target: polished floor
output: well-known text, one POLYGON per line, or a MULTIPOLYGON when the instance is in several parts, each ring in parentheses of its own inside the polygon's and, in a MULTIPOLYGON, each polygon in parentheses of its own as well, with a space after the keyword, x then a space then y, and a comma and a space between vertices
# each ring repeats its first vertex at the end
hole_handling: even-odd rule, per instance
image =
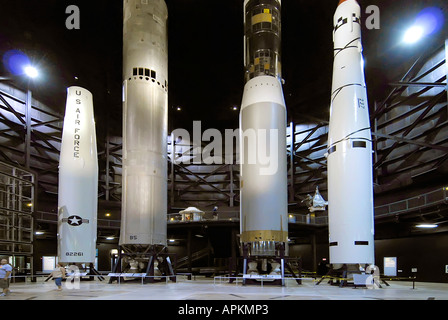
POLYGON ((318 285, 312 280, 304 280, 302 285, 298 285, 294 280, 288 280, 285 286, 253 285, 244 285, 240 283, 230 283, 226 280, 200 277, 196 277, 192 281, 185 278, 179 278, 177 282, 162 282, 150 284, 143 284, 139 282, 127 283, 117 283, 109 284, 107 280, 81 281, 78 288, 74 287, 70 288, 63 282, 62 291, 58 291, 53 281, 43 281, 43 277, 36 282, 12 283, 10 287, 11 293, 7 296, 0 296, 0 300, 203 300, 256 300, 260 301, 287 300, 448 300, 448 283, 430 283, 416 282, 413 289, 413 282, 401 281, 390 281, 388 286, 382 285, 382 289, 373 289, 333 286, 323 282, 318 285))

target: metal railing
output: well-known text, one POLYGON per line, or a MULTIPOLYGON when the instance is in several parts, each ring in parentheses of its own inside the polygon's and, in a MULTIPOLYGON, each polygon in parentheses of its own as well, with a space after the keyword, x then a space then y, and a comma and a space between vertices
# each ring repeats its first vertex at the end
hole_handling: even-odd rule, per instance
POLYGON ((447 204, 447 194, 448 188, 440 188, 435 190, 434 190, 427 193, 409 198, 391 203, 375 207, 375 218, 379 218, 382 217, 407 213, 418 210, 441 204, 447 204))
MULTIPOLYGON (((417 210, 422 209, 441 204, 448 204, 448 187, 437 189, 424 194, 383 205, 376 206, 374 209, 375 213, 375 218, 380 218, 393 215, 408 213, 417 210)), ((217 221, 239 221, 239 211, 220 212, 214 217, 212 211, 206 211, 202 217, 187 219, 179 213, 171 213, 167 215, 167 220, 168 224, 172 224, 191 223, 204 221, 208 222, 217 221)), ((328 217, 327 213, 307 214, 290 213, 288 216, 288 222, 294 224, 300 224, 324 226, 328 224, 328 217)), ((43 221, 53 223, 57 223, 57 213, 36 211, 35 216, 37 221, 43 221)), ((116 229, 120 228, 121 221, 117 220, 102 219, 98 219, 98 227, 116 229)))
MULTIPOLYGON (((218 213, 217 217, 212 217, 212 212, 205 212, 204 216, 200 218, 194 219, 187 219, 183 218, 181 214, 175 213, 168 214, 168 224, 179 223, 187 223, 205 221, 209 222, 212 221, 239 221, 239 212, 235 211, 233 212, 226 212, 218 213)), ((306 215, 293 213, 294 214, 288 214, 288 222, 291 223, 304 224, 323 225, 328 224, 328 216, 315 216, 310 214, 306 215)))

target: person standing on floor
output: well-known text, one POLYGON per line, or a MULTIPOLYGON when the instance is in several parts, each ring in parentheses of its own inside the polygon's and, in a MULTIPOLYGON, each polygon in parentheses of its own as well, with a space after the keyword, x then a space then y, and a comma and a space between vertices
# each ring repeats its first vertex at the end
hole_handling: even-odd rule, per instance
POLYGON ((12 267, 8 262, 6 259, 2 259, 0 263, 0 287, 3 291, 0 295, 1 296, 5 296, 10 294, 9 286, 12 270, 12 267))
POLYGON ((56 264, 56 268, 54 269, 50 275, 51 276, 52 276, 58 289, 56 290, 61 291, 62 289, 62 279, 65 278, 65 273, 66 275, 65 269, 60 263, 56 264))

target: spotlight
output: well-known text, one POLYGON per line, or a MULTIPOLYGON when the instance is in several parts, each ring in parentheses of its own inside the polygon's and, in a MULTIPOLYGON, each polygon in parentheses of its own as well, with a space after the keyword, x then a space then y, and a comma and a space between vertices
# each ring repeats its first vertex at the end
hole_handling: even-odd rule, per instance
POLYGON ((37 69, 35 67, 31 66, 26 66, 25 68, 24 66, 24 71, 27 76, 33 79, 38 77, 39 74, 37 69))
POLYGON ((415 226, 418 228, 425 228, 429 229, 433 228, 437 228, 439 226, 436 224, 419 224, 415 226))
POLYGON ((418 26, 411 26, 406 32, 404 36, 403 41, 408 44, 413 44, 417 42, 423 37, 424 31, 422 27, 418 26))
POLYGON ((441 9, 437 7, 429 7, 422 10, 417 16, 413 24, 406 32, 402 41, 407 44, 413 44, 417 42, 426 36, 437 33, 442 29, 444 22, 444 17, 443 13, 441 9))

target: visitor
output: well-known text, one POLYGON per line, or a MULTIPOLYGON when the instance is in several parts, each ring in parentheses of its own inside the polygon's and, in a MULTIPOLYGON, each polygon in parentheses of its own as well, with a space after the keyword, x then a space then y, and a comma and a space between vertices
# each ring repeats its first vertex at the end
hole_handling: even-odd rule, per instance
POLYGON ((0 265, 0 287, 2 290, 2 294, 1 292, 0 296, 5 296, 10 294, 9 286, 12 270, 13 269, 6 259, 2 259, 0 265))
POLYGON ((58 263, 56 266, 56 267, 50 275, 51 276, 52 276, 58 289, 56 290, 61 291, 62 289, 62 279, 65 278, 65 269, 62 265, 58 263))

